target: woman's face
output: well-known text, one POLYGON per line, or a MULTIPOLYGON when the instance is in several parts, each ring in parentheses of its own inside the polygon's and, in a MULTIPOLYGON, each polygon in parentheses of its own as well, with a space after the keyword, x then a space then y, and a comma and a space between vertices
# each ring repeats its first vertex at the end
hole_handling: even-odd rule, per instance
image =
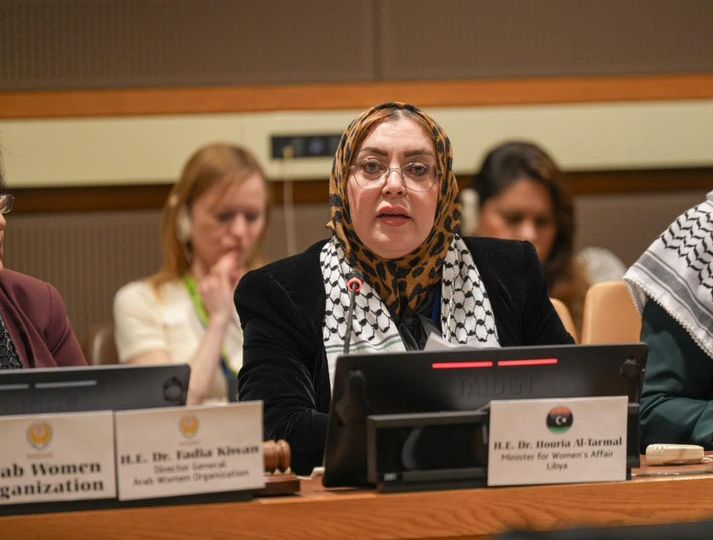
POLYGON ((538 182, 524 178, 516 181, 498 195, 487 200, 480 211, 478 235, 505 239, 526 240, 534 245, 541 261, 547 261, 552 252, 557 231, 555 220, 553 203, 549 192, 545 186, 538 182))
POLYGON ((408 191, 400 175, 400 169, 409 163, 420 162, 437 168, 437 159, 434 143, 419 125, 404 116, 378 124, 363 142, 353 162, 357 165, 367 159, 379 161, 384 168, 397 169, 388 171, 386 180, 376 189, 362 189, 351 174, 348 180, 347 191, 349 208, 354 229, 359 238, 370 251, 385 259, 399 258, 412 251, 424 242, 433 227, 438 199, 438 182, 427 192, 408 191))
POLYGON ((225 189, 217 186, 208 190, 195 201, 191 209, 191 240, 195 263, 199 264, 205 273, 217 262, 224 257, 232 260, 236 272, 246 268, 247 262, 255 249, 266 225, 266 216, 267 194, 263 179, 257 172, 241 182, 235 183, 225 189))

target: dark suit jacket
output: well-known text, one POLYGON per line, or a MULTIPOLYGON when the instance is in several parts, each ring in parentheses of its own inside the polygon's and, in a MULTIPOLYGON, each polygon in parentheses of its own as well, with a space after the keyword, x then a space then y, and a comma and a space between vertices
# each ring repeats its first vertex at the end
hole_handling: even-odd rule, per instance
POLYGON ((0 274, 0 311, 18 354, 24 366, 34 368, 79 365, 87 365, 83 353, 69 322, 65 306, 57 290, 51 285, 36 278, 4 268, 0 274))
MULTIPOLYGON (((242 278, 236 291, 236 305, 244 332, 244 349, 243 366, 239 373, 239 394, 241 400, 264 400, 264 435, 266 439, 286 439, 292 448, 292 468, 299 474, 307 473, 322 462, 330 397, 330 384, 322 334, 325 305, 325 291, 318 257, 324 242, 320 242, 301 254, 269 265, 249 273, 242 278)), ((549 300, 540 262, 530 243, 469 237, 466 242, 471 252, 489 296, 495 319, 500 345, 505 346, 572 343, 572 338, 565 330, 549 300)))

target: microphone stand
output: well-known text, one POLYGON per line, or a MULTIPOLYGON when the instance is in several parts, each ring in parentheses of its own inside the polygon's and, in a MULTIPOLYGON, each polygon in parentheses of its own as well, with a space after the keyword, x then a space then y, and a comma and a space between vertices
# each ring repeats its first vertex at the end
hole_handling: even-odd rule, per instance
POLYGON ((347 317, 347 324, 346 333, 344 341, 343 353, 345 354, 349 353, 352 330, 352 320, 356 297, 363 286, 364 280, 363 276, 358 272, 351 272, 346 276, 347 280, 347 288, 349 292, 350 302, 347 317))

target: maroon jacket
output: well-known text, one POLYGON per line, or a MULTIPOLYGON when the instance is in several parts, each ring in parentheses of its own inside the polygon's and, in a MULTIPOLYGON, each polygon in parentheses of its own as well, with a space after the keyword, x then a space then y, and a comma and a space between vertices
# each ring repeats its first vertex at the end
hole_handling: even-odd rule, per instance
POLYGON ((23 365, 32 368, 82 365, 86 365, 86 361, 69 321, 64 303, 58 291, 50 284, 33 277, 3 268, 0 274, 0 311, 23 365))

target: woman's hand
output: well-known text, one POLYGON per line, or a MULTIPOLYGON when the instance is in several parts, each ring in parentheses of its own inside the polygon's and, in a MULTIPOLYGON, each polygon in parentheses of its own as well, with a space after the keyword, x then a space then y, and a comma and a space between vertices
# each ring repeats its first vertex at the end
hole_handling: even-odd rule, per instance
POLYGON ((226 324, 230 319, 234 310, 233 294, 238 281, 245 273, 244 269, 237 268, 237 256, 232 252, 228 252, 219 259, 210 269, 206 275, 198 278, 198 290, 211 323, 226 324))
POLYGON ((201 403, 210 390, 220 363, 223 345, 229 323, 233 316, 234 311, 233 294, 238 281, 246 271, 237 264, 239 260, 234 252, 228 252, 219 259, 206 273, 202 273, 199 266, 194 267, 194 276, 197 282, 198 291, 209 319, 204 335, 191 363, 192 368, 187 399, 188 404, 201 403))

